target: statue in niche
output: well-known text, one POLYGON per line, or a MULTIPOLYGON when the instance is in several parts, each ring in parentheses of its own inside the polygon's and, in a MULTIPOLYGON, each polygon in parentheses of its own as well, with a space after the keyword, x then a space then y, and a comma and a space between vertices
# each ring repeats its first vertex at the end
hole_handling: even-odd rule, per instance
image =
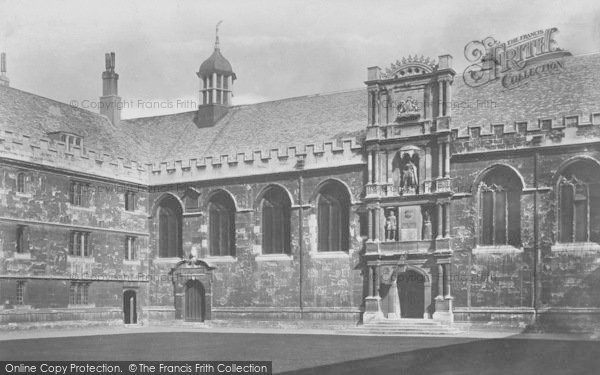
POLYGON ((389 241, 395 241, 396 239, 397 223, 397 219, 395 215, 393 210, 391 210, 386 219, 385 227, 386 231, 386 240, 389 241))
POLYGON ((417 168, 413 162, 408 160, 404 164, 401 171, 401 189, 402 193, 407 194, 415 194, 417 190, 418 185, 418 181, 417 168))

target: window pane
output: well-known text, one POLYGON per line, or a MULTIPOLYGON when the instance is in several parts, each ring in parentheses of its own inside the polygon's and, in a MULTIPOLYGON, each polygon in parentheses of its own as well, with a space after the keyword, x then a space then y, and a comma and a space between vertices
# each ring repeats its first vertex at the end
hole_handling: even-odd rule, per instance
POLYGON ((572 185, 568 184, 562 184, 560 190, 560 242, 573 242, 573 212, 574 208, 573 205, 573 198, 574 194, 572 185))
POLYGON ((229 255, 229 238, 231 230, 229 220, 228 212, 223 208, 220 213, 220 255, 225 256, 229 255))
POLYGON ((574 207, 575 225, 575 242, 584 242, 588 240, 587 231, 588 230, 587 223, 587 200, 581 199, 576 199, 574 207))
POLYGON ((209 226, 210 248, 210 255, 213 256, 219 255, 219 240, 220 236, 219 229, 219 213, 213 206, 209 213, 209 226))
POLYGON ((263 237, 263 253, 268 254, 273 252, 272 234, 273 230, 273 217, 272 208, 268 202, 263 205, 262 223, 263 237))
POLYGON ((274 230, 272 234, 273 236, 272 245, 273 243, 273 252, 278 253, 283 253, 287 251, 284 245, 284 239, 286 235, 286 228, 283 209, 280 205, 273 208, 273 226, 274 230))
POLYGON ((329 227, 330 231, 330 245, 329 249, 332 251, 341 251, 341 244, 340 227, 341 221, 340 208, 338 202, 334 202, 330 207, 330 223, 329 227))
POLYGON ((163 212, 162 208, 159 217, 159 257, 168 257, 168 216, 163 212))
POLYGON ((482 215, 481 242, 481 244, 486 245, 491 245, 493 238, 493 192, 489 191, 485 191, 481 193, 482 215))
POLYGON ((499 245, 506 244, 506 192, 503 191, 495 193, 495 200, 494 215, 495 219, 494 228, 495 233, 494 244, 499 245))
POLYGON ((318 216, 318 241, 319 239, 318 250, 321 251, 326 251, 330 250, 329 245, 329 238, 330 230, 329 226, 330 216, 330 206, 328 201, 323 197, 319 197, 318 216))
POLYGON ((590 212, 590 241, 596 242, 600 242, 600 183, 589 184, 590 194, 589 206, 590 212))

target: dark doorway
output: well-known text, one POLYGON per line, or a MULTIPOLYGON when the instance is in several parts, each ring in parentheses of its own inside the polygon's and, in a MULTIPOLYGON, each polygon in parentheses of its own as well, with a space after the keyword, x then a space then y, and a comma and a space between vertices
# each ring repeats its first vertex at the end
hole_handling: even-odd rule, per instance
POLYGON ((132 290, 128 290, 123 293, 123 300, 124 324, 137 324, 137 309, 136 292, 132 290))
POLYGON ((185 300, 184 319, 187 321, 194 321, 203 322, 205 314, 205 290, 201 282, 197 280, 190 280, 186 283, 185 290, 185 300))
POLYGON ((425 276, 413 270, 408 270, 407 272, 403 273, 398 276, 398 285, 401 309, 401 318, 423 318, 424 314, 424 288, 425 276))

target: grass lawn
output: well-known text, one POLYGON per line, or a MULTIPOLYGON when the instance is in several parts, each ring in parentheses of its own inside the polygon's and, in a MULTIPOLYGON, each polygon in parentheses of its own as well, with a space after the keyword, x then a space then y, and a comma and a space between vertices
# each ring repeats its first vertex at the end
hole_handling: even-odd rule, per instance
POLYGON ((378 337, 331 335, 300 335, 194 332, 171 332, 167 333, 140 333, 15 340, 0 341, 0 360, 237 360, 272 360, 274 371, 278 373, 311 374, 439 374, 533 374, 600 373, 600 342, 591 341, 553 340, 514 338, 480 340, 464 338, 402 337, 378 337))

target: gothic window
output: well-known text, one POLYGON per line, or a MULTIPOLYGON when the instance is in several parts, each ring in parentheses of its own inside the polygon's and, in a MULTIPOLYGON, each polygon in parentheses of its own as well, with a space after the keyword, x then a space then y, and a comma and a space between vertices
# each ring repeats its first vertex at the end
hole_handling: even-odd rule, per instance
POLYGON ((320 190, 318 197, 318 205, 317 209, 318 221, 318 251, 347 251, 349 247, 349 214, 350 200, 347 192, 345 188, 339 184, 335 183, 329 183, 320 190))
POLYGON ((226 192, 219 192, 211 197, 208 208, 210 256, 235 256, 235 206, 231 197, 226 192))
POLYGON ((183 257, 182 242, 182 210, 178 201, 173 196, 168 196, 161 201, 158 211, 159 223, 159 257, 183 257))
POLYGON ((560 176, 558 189, 559 207, 559 241, 563 243, 578 242, 600 242, 600 167, 588 161, 580 161, 572 164, 563 170, 560 176))
POLYGON ((486 173, 480 184, 480 207, 481 211, 480 240, 480 245, 511 245, 516 247, 520 247, 520 201, 522 186, 521 181, 514 171, 507 167, 499 166, 493 168, 486 173))
POLYGON ((262 250, 263 254, 290 254, 290 216, 291 204, 286 192, 281 188, 271 187, 264 195, 261 202, 262 216, 262 250))

